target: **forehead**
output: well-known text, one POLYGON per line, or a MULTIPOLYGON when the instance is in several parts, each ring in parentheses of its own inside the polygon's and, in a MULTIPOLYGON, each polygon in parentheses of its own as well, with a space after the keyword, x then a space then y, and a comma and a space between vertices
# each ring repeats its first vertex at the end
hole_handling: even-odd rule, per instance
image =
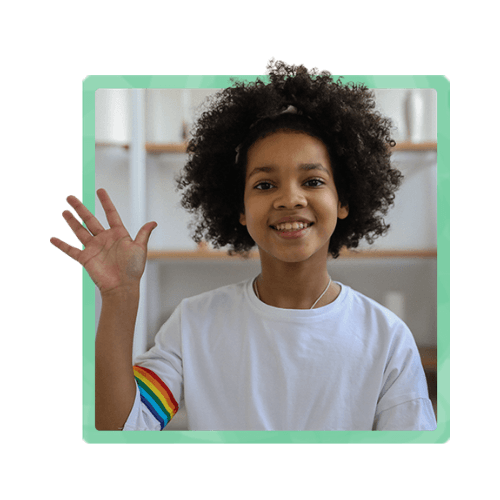
POLYGON ((247 175, 251 175, 254 169, 262 170, 266 167, 283 167, 296 168, 302 165, 318 165, 331 172, 331 167, 330 158, 326 146, 321 140, 306 133, 289 131, 280 131, 259 139, 248 149, 247 160, 247 175))

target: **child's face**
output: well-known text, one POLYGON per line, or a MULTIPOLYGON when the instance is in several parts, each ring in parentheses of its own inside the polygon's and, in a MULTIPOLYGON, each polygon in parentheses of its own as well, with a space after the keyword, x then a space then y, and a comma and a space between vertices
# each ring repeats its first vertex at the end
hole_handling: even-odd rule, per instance
POLYGON ((302 262, 313 257, 327 259, 329 242, 337 223, 337 218, 344 219, 348 214, 348 208, 340 206, 329 157, 326 147, 322 141, 306 134, 281 131, 257 141, 249 149, 247 156, 247 166, 244 197, 245 213, 240 215, 240 222, 247 227, 249 233, 262 252, 283 262, 302 262), (287 221, 289 226, 283 226, 287 221))

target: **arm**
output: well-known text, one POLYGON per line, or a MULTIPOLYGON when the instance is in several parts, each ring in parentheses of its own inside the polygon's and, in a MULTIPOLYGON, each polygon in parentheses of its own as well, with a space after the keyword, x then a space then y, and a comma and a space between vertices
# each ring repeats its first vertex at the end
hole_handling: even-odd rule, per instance
POLYGON ((132 350, 135 325, 139 301, 139 286, 135 289, 121 290, 102 295, 102 306, 96 338, 95 351, 95 424, 97 430, 114 430, 123 428, 134 402, 136 391, 136 386, 132 366, 132 350))
POLYGON ((436 430, 436 420, 431 402, 428 396, 427 383, 419 352, 413 337, 407 326, 400 322, 397 330, 395 330, 389 356, 386 363, 382 388, 378 400, 373 430, 436 430))
POLYGON ((86 229, 68 210, 62 214, 75 234, 84 246, 84 250, 80 250, 67 244, 56 238, 51 239, 52 244, 81 264, 87 271, 99 289, 102 297, 102 309, 96 339, 95 369, 96 373, 96 429, 101 430, 110 430, 122 428, 133 405, 136 389, 132 366, 132 345, 139 300, 140 280, 145 268, 147 253, 147 245, 151 232, 156 226, 155 222, 146 223, 139 231, 135 240, 130 237, 106 191, 100 188, 97 193, 105 212, 110 228, 105 230, 99 222, 79 200, 70 195, 67 200, 86 224, 86 229))

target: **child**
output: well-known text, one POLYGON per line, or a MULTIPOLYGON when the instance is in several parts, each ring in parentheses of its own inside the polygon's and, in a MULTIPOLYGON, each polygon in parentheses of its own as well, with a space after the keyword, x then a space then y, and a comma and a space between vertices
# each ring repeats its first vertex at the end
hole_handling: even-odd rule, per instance
POLYGON ((231 252, 245 255, 256 244, 261 259, 261 272, 256 278, 183 300, 157 335, 154 347, 132 363, 132 343, 139 298, 139 283, 145 267, 148 239, 156 223, 146 223, 132 241, 105 190, 97 191, 111 228, 106 230, 74 196, 67 200, 87 225, 87 230, 66 210, 63 215, 85 248, 82 252, 53 237, 52 243, 84 266, 101 291, 102 309, 96 339, 96 429, 163 430, 183 401, 190 430, 433 430, 436 424, 418 351, 408 327, 390 311, 344 284, 331 280, 327 270, 327 257, 337 258, 342 248, 355 248, 363 237, 370 243, 388 229, 382 218, 393 203, 402 175, 390 165, 390 121, 374 111, 373 97, 367 88, 335 81, 325 72, 315 76, 304 68, 271 62, 268 68, 271 82, 238 83, 218 93, 198 122, 188 147, 189 159, 177 184, 183 192, 182 206, 198 216, 193 239, 211 241, 215 247, 228 246, 231 252))

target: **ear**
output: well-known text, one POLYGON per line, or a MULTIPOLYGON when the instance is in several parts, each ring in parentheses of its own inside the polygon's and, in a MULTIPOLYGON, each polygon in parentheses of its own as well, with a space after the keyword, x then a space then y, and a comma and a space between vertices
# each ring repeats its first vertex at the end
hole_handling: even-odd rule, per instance
POLYGON ((240 216, 239 220, 240 224, 243 224, 241 225, 246 226, 246 217, 244 213, 240 213, 240 216))
POLYGON ((348 216, 349 210, 349 209, 348 205, 342 206, 340 205, 340 201, 338 207, 338 212, 337 217, 340 219, 344 219, 348 216))

